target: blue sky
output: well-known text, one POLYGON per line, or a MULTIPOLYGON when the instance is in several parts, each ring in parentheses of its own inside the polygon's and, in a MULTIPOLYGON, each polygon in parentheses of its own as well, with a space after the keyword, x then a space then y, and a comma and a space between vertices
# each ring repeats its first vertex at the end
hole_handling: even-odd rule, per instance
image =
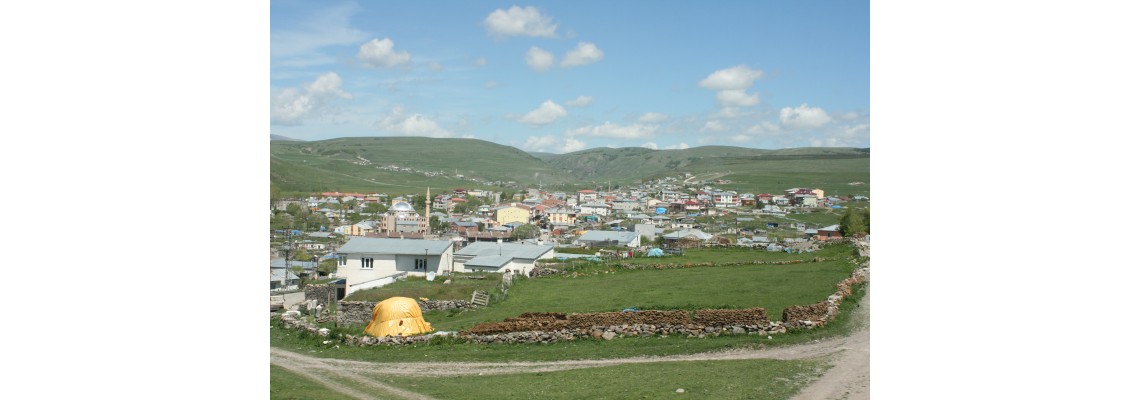
POLYGON ((321 2, 271 1, 270 133, 308 141, 355 136, 416 136, 477 138, 532 151, 561 153, 597 147, 643 147, 663 149, 718 145, 764 148, 823 146, 869 147, 869 6, 868 2, 658 1, 589 2, 321 2))

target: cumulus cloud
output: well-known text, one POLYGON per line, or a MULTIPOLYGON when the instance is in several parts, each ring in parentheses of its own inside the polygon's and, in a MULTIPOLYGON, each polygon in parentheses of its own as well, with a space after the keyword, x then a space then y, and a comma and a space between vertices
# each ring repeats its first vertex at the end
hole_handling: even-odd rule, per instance
POLYGON ((271 124, 280 125, 301 125, 304 119, 310 116, 320 114, 327 105, 339 98, 344 99, 352 99, 352 94, 341 89, 342 81, 338 74, 330 72, 319 76, 312 82, 301 88, 291 88, 285 89, 276 94, 271 96, 271 124))
POLYGON ((722 90, 717 92, 716 97, 718 104, 724 107, 752 106, 759 103, 759 94, 748 94, 743 90, 722 90))
POLYGON ((762 70, 754 70, 744 65, 737 66, 719 70, 711 74, 703 80, 699 82, 699 87, 715 90, 743 90, 752 86, 754 80, 763 76, 762 70))
POLYGON ((751 137, 747 135, 742 134, 738 134, 730 137, 729 140, 736 143, 745 143, 751 140, 751 137))
POLYGON ((564 108, 550 100, 546 100, 536 109, 529 112, 518 121, 533 125, 543 125, 548 124, 568 115, 564 108))
POLYGON ((380 67, 387 68, 392 68, 406 64, 410 61, 411 56, 407 51, 394 52, 394 43, 390 38, 378 39, 374 39, 361 45, 357 56, 364 66, 376 68, 380 67))
POLYGON ((644 123, 659 123, 664 121, 668 118, 665 114, 654 112, 647 112, 638 118, 638 121, 644 123))
POLYGON ((567 106, 574 107, 584 107, 588 106, 592 104, 594 100, 594 98, 590 96, 580 96, 576 98, 563 103, 567 106))
POLYGON ((782 125, 793 128, 819 128, 832 120, 825 111, 820 108, 810 107, 806 104, 802 104, 796 108, 785 107, 780 110, 779 120, 782 125))
POLYGON ((746 130, 746 133, 756 136, 762 136, 775 135, 779 134, 783 132, 780 126, 768 121, 764 121, 764 122, 754 125, 746 130))
POLYGON ((473 62, 475 66, 484 66, 486 63, 487 62, 485 57, 482 57, 478 58, 473 62))
POLYGON ((525 59, 527 64, 536 71, 543 72, 549 69, 553 64, 554 57, 553 57, 552 53, 546 51, 540 48, 532 46, 526 54, 525 59))
POLYGON ((556 32, 558 25, 551 22, 551 18, 542 14, 536 7, 530 6, 523 8, 513 6, 506 10, 497 9, 490 13, 484 20, 484 25, 489 35, 501 37, 514 36, 546 37, 551 38, 556 37, 556 32))
POLYGON ((441 127, 435 122, 419 114, 406 115, 402 106, 398 105, 392 108, 390 113, 377 122, 377 126, 381 130, 406 136, 423 136, 439 138, 451 137, 452 133, 441 127))
POLYGON ((540 137, 530 136, 520 148, 529 151, 545 152, 566 153, 585 149, 586 145, 584 142, 571 138, 561 138, 550 135, 540 137))
POLYGON ((608 122, 601 125, 588 126, 570 129, 565 132, 567 136, 581 136, 604 137, 620 139, 646 139, 655 136, 658 127, 640 124, 626 125, 615 124, 608 122))
POLYGON ((352 2, 339 5, 333 5, 318 7, 312 12, 307 12, 300 25, 289 29, 270 29, 270 53, 274 66, 302 67, 335 63, 336 59, 322 50, 332 46, 351 45, 367 39, 368 34, 352 26, 350 19, 360 11, 360 7, 352 2))
POLYGON ((560 65, 563 67, 572 67, 590 64, 601 60, 604 56, 604 52, 598 48, 595 44, 587 42, 579 42, 576 48, 566 53, 560 65))
POLYGON ((724 125, 724 124, 717 120, 713 120, 708 122, 699 130, 702 132, 722 132, 728 130, 728 127, 724 125))

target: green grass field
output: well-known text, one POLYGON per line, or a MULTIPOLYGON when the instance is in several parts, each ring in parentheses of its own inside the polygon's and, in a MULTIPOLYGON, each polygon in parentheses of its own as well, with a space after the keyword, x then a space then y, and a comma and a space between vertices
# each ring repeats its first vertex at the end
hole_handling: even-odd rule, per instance
POLYGON ((367 301, 378 302, 391 297, 407 297, 415 299, 424 298, 435 300, 470 300, 473 292, 477 290, 487 292, 496 289, 502 280, 500 273, 485 273, 485 279, 469 279, 459 278, 463 276, 472 276, 477 274, 457 274, 450 284, 444 284, 445 277, 440 277, 433 281, 428 281, 422 277, 410 277, 379 288, 370 289, 354 292, 343 300, 347 301, 367 301))
POLYGON ((429 379, 402 377, 384 377, 379 379, 388 384, 437 398, 456 399, 572 399, 595 398, 648 399, 678 396, 701 398, 758 399, 778 399, 789 398, 807 384, 819 377, 828 367, 817 361, 743 360, 719 361, 664 362, 648 364, 623 365, 563 371, 483 376, 470 376, 429 379), (684 393, 675 393, 678 388, 684 389, 684 393))
POLYGON ((270 365, 270 398, 277 400, 310 400, 314 399, 335 400, 354 400, 354 398, 345 396, 331 390, 322 384, 278 366, 270 365))

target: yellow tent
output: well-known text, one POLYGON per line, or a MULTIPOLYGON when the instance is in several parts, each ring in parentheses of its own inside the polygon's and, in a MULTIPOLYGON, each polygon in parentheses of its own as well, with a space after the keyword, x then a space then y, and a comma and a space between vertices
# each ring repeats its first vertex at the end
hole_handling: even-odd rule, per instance
POLYGON ((420 308, 414 299, 403 297, 392 297, 378 303, 374 307, 371 321, 365 330, 365 334, 377 337, 390 336, 407 336, 434 331, 430 324, 423 320, 420 308))

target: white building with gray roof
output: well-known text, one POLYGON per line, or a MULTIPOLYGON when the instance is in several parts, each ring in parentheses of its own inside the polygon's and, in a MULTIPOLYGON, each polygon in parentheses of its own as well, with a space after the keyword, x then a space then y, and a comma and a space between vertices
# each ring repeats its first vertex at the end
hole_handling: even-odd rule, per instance
POLYGON ((554 245, 548 245, 486 242, 475 242, 454 253, 453 265, 455 272, 462 272, 483 271, 504 273, 508 271, 518 274, 528 274, 534 269, 536 260, 543 259, 549 259, 554 257, 554 245))
POLYGON ((428 240, 355 237, 337 250, 338 260, 337 277, 345 279, 346 296, 358 290, 382 286, 392 282, 397 278, 407 275, 425 275, 429 272, 443 274, 450 267, 454 252, 452 242, 447 240, 428 240))

